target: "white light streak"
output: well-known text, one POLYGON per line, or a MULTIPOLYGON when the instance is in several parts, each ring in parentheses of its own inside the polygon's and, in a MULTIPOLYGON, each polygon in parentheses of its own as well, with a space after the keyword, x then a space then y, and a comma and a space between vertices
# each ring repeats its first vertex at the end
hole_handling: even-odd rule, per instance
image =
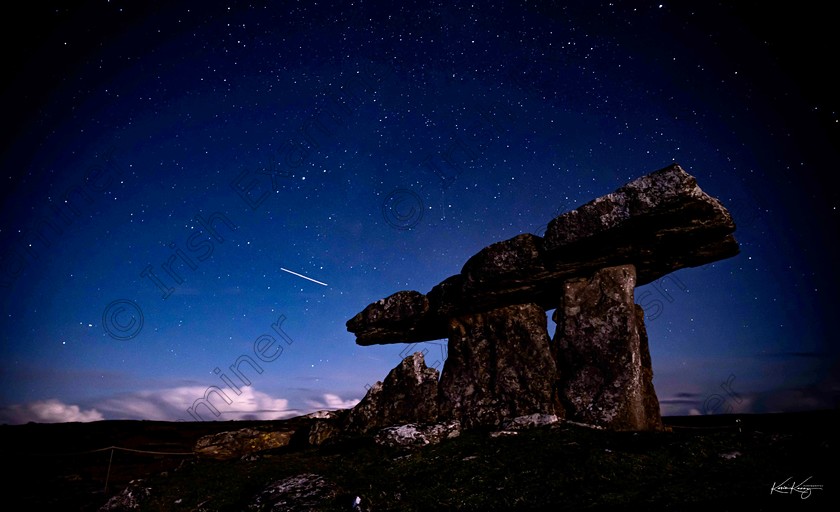
POLYGON ((306 276, 287 269, 281 267, 280 269, 286 272, 297 276, 308 280, 321 285, 324 286, 328 286, 328 284, 316 280, 306 276))

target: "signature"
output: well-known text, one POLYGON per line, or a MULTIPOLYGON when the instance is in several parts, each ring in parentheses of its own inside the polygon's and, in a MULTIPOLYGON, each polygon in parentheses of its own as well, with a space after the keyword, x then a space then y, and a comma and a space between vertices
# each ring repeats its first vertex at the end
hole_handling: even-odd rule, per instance
POLYGON ((771 494, 775 493, 786 494, 799 493, 801 499, 806 499, 810 497, 813 490, 822 490, 823 486, 819 485, 808 484, 808 481, 813 477, 809 477, 800 483, 792 482, 791 483, 792 477, 791 477, 777 485, 775 482, 771 488, 771 494))

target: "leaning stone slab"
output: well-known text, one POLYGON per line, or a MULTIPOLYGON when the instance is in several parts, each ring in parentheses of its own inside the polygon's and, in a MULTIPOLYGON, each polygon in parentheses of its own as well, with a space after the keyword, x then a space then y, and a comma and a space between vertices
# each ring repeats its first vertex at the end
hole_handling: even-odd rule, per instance
POLYGON ((417 352, 406 358, 388 374, 384 381, 374 384, 362 400, 349 412, 345 431, 352 434, 365 434, 373 430, 391 426, 409 423, 434 423, 438 417, 438 381, 439 373, 436 369, 426 367, 422 352, 417 352))

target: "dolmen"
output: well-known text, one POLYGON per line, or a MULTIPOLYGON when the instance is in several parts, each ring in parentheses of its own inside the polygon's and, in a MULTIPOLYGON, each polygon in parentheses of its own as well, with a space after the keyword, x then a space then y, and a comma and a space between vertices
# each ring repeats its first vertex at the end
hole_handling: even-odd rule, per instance
POLYGON ((634 287, 650 283, 682 268, 699 266, 739 254, 733 218, 718 200, 705 193, 691 175, 675 164, 644 176, 551 220, 542 236, 527 233, 489 245, 467 260, 460 273, 446 278, 426 293, 402 290, 368 305, 345 324, 359 345, 399 344, 448 339, 448 355, 442 371, 426 367, 421 352, 409 356, 382 381, 377 383, 349 414, 349 431, 365 432, 399 424, 429 424, 455 422, 463 428, 497 427, 517 418, 532 415, 558 418, 615 431, 654 431, 664 429, 655 391, 643 309, 634 302, 634 287), (555 337, 549 336, 546 312, 554 309, 555 337))

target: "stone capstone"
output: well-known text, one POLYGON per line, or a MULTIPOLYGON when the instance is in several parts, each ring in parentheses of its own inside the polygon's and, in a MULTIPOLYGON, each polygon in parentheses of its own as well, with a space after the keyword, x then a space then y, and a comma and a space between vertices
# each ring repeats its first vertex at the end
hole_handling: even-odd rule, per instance
POLYGON ((582 271, 630 263, 636 267, 638 285, 646 284, 681 268, 697 266, 734 256, 740 251, 732 234, 735 230, 735 224, 730 214, 718 200, 705 193, 698 185, 695 178, 675 164, 637 179, 608 194, 561 215, 550 222, 544 236, 544 247, 549 258, 560 262, 577 261, 585 262, 582 271))
POLYGON ((429 302, 426 296, 416 291, 400 291, 371 304, 347 322, 347 329, 357 334, 360 344, 368 345, 388 342, 396 337, 407 342, 418 340, 428 340, 432 332, 440 329, 440 319, 436 319, 430 313, 429 302))
POLYGON ((563 283, 569 279, 587 276, 604 267, 632 264, 637 268, 637 285, 643 285, 681 268, 697 266, 737 255, 740 250, 733 236, 735 224, 731 216, 718 200, 701 191, 694 177, 675 164, 639 178, 608 194, 558 216, 549 223, 544 236, 522 234, 486 247, 467 260, 460 273, 445 279, 426 294, 415 291, 401 291, 371 304, 347 322, 347 329, 356 335, 356 344, 364 345, 429 341, 447 337, 450 317, 485 311, 514 304, 535 303, 547 310, 555 307, 562 297, 563 283))
POLYGON ((658 400, 653 388, 651 363, 642 310, 634 303, 635 271, 633 264, 602 269, 589 278, 574 279, 566 282, 563 298, 555 311, 553 318, 557 327, 551 349, 558 366, 562 370, 557 381, 560 400, 569 420, 603 427, 612 430, 662 430, 662 425, 658 400))

